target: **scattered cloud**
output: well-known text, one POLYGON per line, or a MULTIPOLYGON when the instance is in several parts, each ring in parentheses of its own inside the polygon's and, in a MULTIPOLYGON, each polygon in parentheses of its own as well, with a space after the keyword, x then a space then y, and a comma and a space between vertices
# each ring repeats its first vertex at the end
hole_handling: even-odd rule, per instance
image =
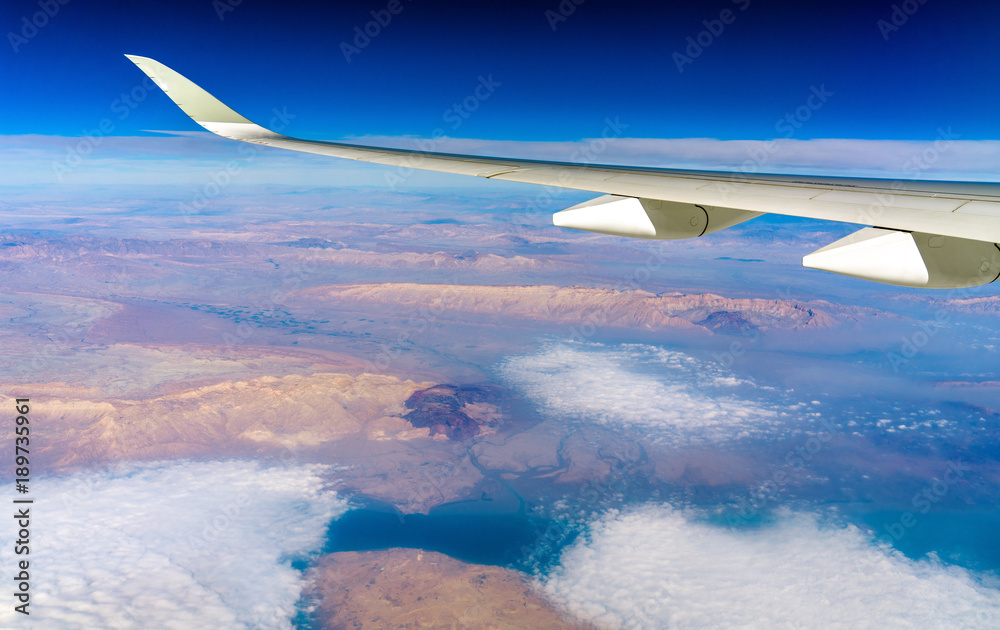
MULTIPOLYGON (((40 499, 32 506, 30 556, 31 620, 36 628, 291 628, 302 586, 300 573, 291 567, 291 561, 321 549, 329 521, 346 511, 346 501, 324 487, 325 466, 309 465, 270 468, 248 461, 192 462, 178 461, 123 466, 103 471, 34 480, 31 491, 40 499)), ((15 559, 11 526, 0 529, 0 553, 4 566, 13 567, 15 559)), ((23 617, 10 606, 0 608, 0 627, 20 627, 23 617)), ((14 496, 13 486, 5 485, 6 496, 14 496)))
POLYGON ((662 505, 609 513, 592 525, 590 532, 564 551, 560 564, 543 582, 544 593, 577 616, 605 627, 686 629, 691 628, 842 628, 846 629, 917 628, 995 628, 1000 626, 1000 592, 989 579, 932 559, 913 561, 890 549, 874 547, 864 533, 853 527, 822 526, 814 515, 786 512, 776 524, 750 529, 732 530, 703 522, 693 515, 662 505))
POLYGON ((594 343, 566 343, 550 343, 536 353, 507 358, 497 369, 507 383, 523 392, 548 412, 565 418, 596 422, 606 425, 651 430, 650 439, 685 441, 723 440, 760 435, 774 430, 791 410, 800 419, 818 415, 799 406, 786 410, 776 403, 762 402, 740 397, 736 393, 757 390, 753 384, 733 377, 719 367, 696 359, 683 353, 647 345, 631 344, 609 347, 594 343))

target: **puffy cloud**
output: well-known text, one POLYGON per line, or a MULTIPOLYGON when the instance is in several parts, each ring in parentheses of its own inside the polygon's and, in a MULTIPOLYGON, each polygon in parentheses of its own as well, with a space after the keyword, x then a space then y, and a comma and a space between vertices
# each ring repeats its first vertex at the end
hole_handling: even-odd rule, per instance
POLYGON ((1000 591, 988 584, 985 578, 931 559, 914 561, 888 549, 873 547, 864 533, 853 527, 824 527, 812 515, 787 513, 775 524, 751 529, 732 530, 707 523, 668 506, 646 506, 629 512, 608 514, 593 525, 589 533, 564 551, 560 564, 542 583, 547 595, 574 614, 604 627, 673 629, 700 628, 846 628, 1000 628, 1000 591))
MULTIPOLYGON (((786 413, 774 403, 756 401, 733 395, 743 389, 755 389, 751 383, 734 378, 719 367, 696 359, 683 353, 645 345, 631 344, 609 347, 591 343, 552 343, 536 353, 508 358, 498 368, 501 377, 549 412, 567 418, 598 422, 606 425, 655 430, 649 438, 693 441, 722 440, 760 435, 773 431, 786 413)), ((799 418, 817 415, 804 410, 795 412, 799 418)))
MULTIPOLYGON (((290 628, 302 588, 300 573, 290 563, 322 548, 328 522, 346 510, 346 501, 324 487, 325 466, 310 465, 270 468, 248 461, 180 462, 127 465, 105 471, 36 479, 31 488, 38 501, 31 508, 30 544, 31 628, 290 628)), ((21 556, 13 556, 12 526, 0 528, 4 567, 12 567, 21 556)), ((5 605, 0 611, 0 627, 20 627, 27 618, 5 605)), ((7 484, 3 494, 13 496, 15 490, 7 484)))

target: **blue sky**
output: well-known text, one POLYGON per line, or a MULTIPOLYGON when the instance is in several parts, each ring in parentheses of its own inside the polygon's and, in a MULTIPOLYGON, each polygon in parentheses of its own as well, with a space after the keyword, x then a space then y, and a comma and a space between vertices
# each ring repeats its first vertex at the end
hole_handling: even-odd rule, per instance
POLYGON ((996 2, 795 3, 758 0, 664 3, 655 8, 599 0, 471 3, 457 7, 419 0, 401 0, 389 23, 347 62, 342 47, 391 3, 387 0, 326 3, 201 0, 194 2, 48 0, 52 14, 36 32, 24 25, 48 3, 7 0, 0 10, 5 35, 0 71, 4 87, 0 134, 80 135, 107 116, 115 119, 114 135, 135 135, 146 129, 196 130, 161 94, 152 95, 121 120, 114 101, 141 83, 142 75, 121 55, 131 53, 155 57, 195 80, 249 117, 267 121, 274 106, 296 114, 286 133, 324 138, 376 135, 430 135, 452 105, 472 93, 481 76, 502 84, 458 129, 448 131, 455 137, 501 140, 571 141, 600 134, 604 119, 617 117, 629 125, 626 136, 643 138, 707 138, 764 140, 782 135, 775 122, 806 104, 814 87, 833 94, 796 132, 796 139, 831 138, 934 140, 940 127, 951 127, 966 140, 1000 139, 1000 91, 993 76, 1000 64, 1000 41, 994 35, 1000 12, 996 2), (676 54, 691 56, 680 73, 676 54), (701 34, 702 49, 688 47, 701 34))

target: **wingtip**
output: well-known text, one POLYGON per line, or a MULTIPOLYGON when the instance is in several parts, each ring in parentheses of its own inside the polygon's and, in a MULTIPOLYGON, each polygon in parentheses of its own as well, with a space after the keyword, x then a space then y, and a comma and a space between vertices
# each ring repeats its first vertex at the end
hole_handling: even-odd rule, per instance
POLYGON ((203 89, 182 75, 163 64, 149 57, 126 54, 125 56, 153 81, 168 97, 196 122, 214 133, 219 133, 217 129, 205 125, 228 124, 234 123, 254 125, 253 123, 227 106, 203 89))
POLYGON ((158 65, 163 65, 152 58, 138 55, 126 54, 124 56, 137 66, 141 68, 146 67, 155 67, 158 65))

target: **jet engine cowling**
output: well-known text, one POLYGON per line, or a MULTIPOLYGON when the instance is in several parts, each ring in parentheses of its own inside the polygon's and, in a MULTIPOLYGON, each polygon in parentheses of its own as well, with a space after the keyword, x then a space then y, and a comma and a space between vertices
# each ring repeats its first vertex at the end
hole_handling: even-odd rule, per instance
POLYGON ((679 239, 696 237, 718 231, 757 217, 762 213, 633 197, 605 195, 553 214, 553 223, 557 226, 624 237, 651 239, 679 239))
POLYGON ((876 228, 865 228, 804 257, 802 264, 806 267, 894 285, 919 288, 950 289, 971 287, 990 283, 1000 278, 1000 244, 917 232, 908 232, 876 228))

